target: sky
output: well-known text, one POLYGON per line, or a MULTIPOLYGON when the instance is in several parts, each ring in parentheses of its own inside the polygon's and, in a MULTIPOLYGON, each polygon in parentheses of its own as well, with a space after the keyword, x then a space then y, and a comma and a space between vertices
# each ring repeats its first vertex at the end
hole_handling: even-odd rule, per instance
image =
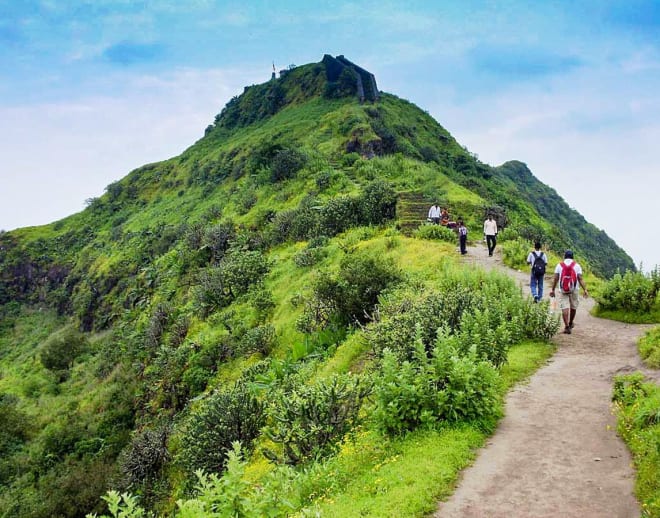
POLYGON ((482 161, 494 166, 509 160, 522 160, 539 180, 554 188, 573 208, 615 240, 647 272, 660 262, 660 224, 656 222, 655 204, 660 201, 660 178, 656 164, 660 142, 660 0, 555 0, 551 2, 512 0, 376 1, 159 0, 0 0, 0 230, 48 223, 84 209, 86 200, 102 195, 106 186, 142 165, 178 155, 197 140, 230 98, 241 93, 244 86, 268 81, 272 69, 321 61, 323 54, 342 55, 374 73, 380 89, 409 100, 427 112, 482 161))

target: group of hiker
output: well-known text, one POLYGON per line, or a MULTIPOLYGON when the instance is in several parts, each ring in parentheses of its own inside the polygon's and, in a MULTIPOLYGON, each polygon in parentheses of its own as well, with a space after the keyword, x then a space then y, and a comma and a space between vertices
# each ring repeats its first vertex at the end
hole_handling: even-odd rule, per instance
POLYGON ((448 211, 446 208, 442 208, 436 203, 431 206, 428 213, 428 220, 434 224, 439 225, 445 226, 452 229, 457 228, 458 223, 456 221, 452 221, 448 211))
MULTIPOLYGON (((584 281, 582 267, 575 261, 573 251, 569 249, 564 252, 564 258, 556 266, 553 273, 553 284, 549 294, 552 299, 558 296, 558 304, 561 311, 565 334, 571 334, 574 326, 574 321, 579 303, 579 287, 583 288, 583 297, 588 297, 588 291, 584 281)), ((534 245, 534 250, 528 254, 527 263, 531 265, 530 284, 530 289, 534 302, 538 303, 543 296, 544 277, 548 260, 546 255, 541 249, 541 243, 537 241, 534 245)))
MULTIPOLYGON (((428 213, 428 221, 436 225, 441 225, 456 230, 459 238, 459 248, 462 255, 467 254, 467 238, 468 230, 461 218, 457 221, 452 221, 449 213, 446 208, 442 208, 436 203, 431 206, 428 213)), ((496 245, 496 238, 498 230, 496 222, 493 217, 490 213, 484 223, 484 238, 487 244, 489 256, 492 256, 496 245)))
MULTIPOLYGON (((579 302, 579 288, 582 287, 584 298, 588 297, 588 291, 584 281, 582 267, 575 261, 573 251, 569 249, 564 251, 564 258, 554 267, 552 287, 549 296, 558 300, 558 305, 562 313, 565 334, 571 334, 579 302)), ((543 297, 544 281, 548 260, 547 256, 542 250, 541 242, 537 241, 534 245, 534 250, 530 251, 525 262, 531 266, 530 279, 530 290, 534 303, 538 303, 543 297)), ((435 224, 441 225, 457 230, 460 253, 463 255, 467 254, 467 238, 468 230, 461 218, 456 222, 451 221, 448 211, 435 204, 429 209, 428 220, 435 224)), ((498 228, 492 214, 488 214, 483 226, 483 232, 488 250, 488 254, 491 258, 496 247, 498 228)))

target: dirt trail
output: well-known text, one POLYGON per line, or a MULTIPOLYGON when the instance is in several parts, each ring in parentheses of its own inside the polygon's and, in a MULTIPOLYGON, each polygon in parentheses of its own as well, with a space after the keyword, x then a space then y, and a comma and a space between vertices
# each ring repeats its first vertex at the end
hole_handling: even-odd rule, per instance
MULTIPOLYGON (((633 494, 634 474, 628 449, 616 434, 615 418, 611 413, 612 376, 640 369, 658 380, 658 372, 644 369, 636 350, 636 340, 640 333, 651 326, 631 325, 595 318, 588 314, 594 301, 582 298, 572 335, 559 334, 553 339, 559 349, 546 365, 535 373, 528 383, 517 386, 507 397, 505 415, 496 432, 479 453, 473 465, 464 471, 454 494, 445 502, 439 504, 435 517, 562 517, 598 518, 615 517, 640 517, 639 505, 633 494)), ((515 277, 521 284, 525 293, 529 293, 527 272, 517 272, 505 267, 497 250, 494 257, 489 257, 484 247, 470 248, 464 261, 484 267, 500 269, 515 277)), ((544 298, 549 294, 550 279, 546 278, 544 298)))

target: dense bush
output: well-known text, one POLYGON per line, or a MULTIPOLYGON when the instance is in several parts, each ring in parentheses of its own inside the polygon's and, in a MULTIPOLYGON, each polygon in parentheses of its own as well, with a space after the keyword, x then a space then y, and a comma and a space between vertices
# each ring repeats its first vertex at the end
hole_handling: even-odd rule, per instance
POLYGON ((455 341, 454 345, 463 355, 474 346, 480 358, 490 360, 496 367, 505 362, 508 347, 524 338, 537 339, 547 339, 558 330, 558 318, 550 314, 546 304, 532 304, 522 299, 518 287, 507 278, 496 274, 486 274, 477 271, 458 273, 447 271, 441 279, 439 289, 423 293, 413 293, 406 291, 382 301, 375 322, 369 325, 364 336, 378 354, 386 348, 403 360, 412 360, 415 350, 415 339, 419 337, 429 353, 440 335, 451 335, 455 341))
POLYGON ((365 186, 359 198, 360 218, 360 223, 367 225, 377 225, 394 218, 396 209, 397 195, 393 188, 388 184, 382 181, 374 181, 365 186))
MULTIPOLYGON (((0 422, 3 424, 0 428, 0 458, 7 456, 23 443, 28 437, 30 419, 18 408, 18 398, 12 395, 0 393, 0 422)), ((0 473, 0 480, 2 479, 0 473)))
POLYGON ((315 182, 316 186, 319 191, 323 191, 329 187, 332 181, 332 173, 329 171, 320 171, 315 177, 315 182))
POLYGON ((323 327, 334 319, 345 325, 356 323, 363 323, 370 319, 377 303, 379 295, 386 289, 401 280, 402 274, 391 260, 366 254, 352 254, 344 257, 340 264, 340 268, 337 274, 324 273, 319 276, 313 287, 313 298, 307 308, 300 327, 308 332, 316 326, 323 327))
POLYGON ((358 196, 341 196, 333 198, 324 203, 310 195, 304 198, 296 209, 280 212, 276 214, 270 226, 271 242, 276 243, 291 239, 298 240, 319 238, 323 236, 332 237, 352 227, 359 225, 378 225, 395 217, 396 199, 396 194, 392 187, 382 181, 376 181, 367 185, 358 196))
POLYGON ((416 429, 421 426, 431 426, 441 421, 452 422, 475 421, 487 429, 492 429, 501 410, 497 394, 498 373, 491 363, 479 359, 474 348, 462 354, 453 346, 452 341, 439 337, 430 356, 427 352, 419 331, 412 358, 401 363, 395 354, 386 349, 383 355, 381 371, 376 375, 374 389, 376 404, 374 415, 377 425, 388 434, 398 434, 416 429))
POLYGON ((275 327, 270 324, 253 327, 247 330, 240 340, 239 345, 240 352, 244 354, 249 354, 257 352, 267 356, 275 345, 276 341, 275 327))
POLYGON ((194 297, 198 309, 203 315, 207 315, 230 304, 237 297, 246 293, 253 284, 259 283, 270 268, 270 264, 266 257, 260 251, 250 250, 231 249, 217 267, 208 268, 202 271, 199 276, 199 283, 194 290, 194 297))
POLYGON ((199 245, 200 250, 206 252, 207 256, 207 260, 214 264, 218 264, 228 250, 236 234, 235 226, 230 222, 224 222, 205 229, 199 245))
POLYGON ((283 149, 276 151, 269 165, 270 167, 270 180, 273 182, 278 182, 295 176, 305 165, 307 161, 306 155, 294 149, 283 149))
MULTIPOLYGON (((508 241, 515 240, 519 238, 520 236, 518 231, 512 227, 506 227, 506 228, 498 232, 497 237, 497 241, 501 243, 508 241)), ((527 238, 530 242, 534 242, 536 240, 527 238)), ((543 242, 543 240, 540 241, 543 242)))
POLYGON ((456 233, 447 227, 440 225, 420 225, 414 232, 415 237, 422 239, 435 240, 439 240, 449 242, 457 242, 458 238, 456 233))
MULTIPOLYGON (((499 244, 500 248, 501 248, 504 262, 509 267, 520 270, 524 270, 528 268, 526 260, 529 253, 532 249, 531 243, 521 238, 515 238, 517 239, 508 240, 499 244)), ((551 265, 548 265, 548 270, 550 271, 551 265)))
POLYGON ((169 457, 167 442, 169 431, 166 426, 154 429, 145 429, 136 433, 128 446, 119 458, 119 467, 124 479, 123 486, 130 487, 150 479, 156 479, 169 457))
POLYGON ((42 346, 40 354, 40 358, 42 365, 46 368, 63 376, 73 364, 75 359, 88 349, 89 345, 88 341, 85 335, 77 330, 72 326, 67 326, 51 335, 42 346))
POLYGON ((264 405, 242 384, 237 384, 231 389, 213 394, 196 409, 189 418, 182 440, 180 459, 191 472, 201 469, 209 473, 219 473, 223 471, 227 461, 226 453, 234 441, 240 441, 246 448, 250 448, 253 442, 258 436, 265 422, 264 405))
MULTIPOLYGON (((247 463, 243 458, 240 445, 237 441, 227 453, 227 470, 222 476, 204 473, 200 470, 196 472, 197 482, 192 498, 177 500, 177 509, 170 515, 177 518, 227 517, 280 517, 289 516, 301 507, 303 487, 306 474, 300 473, 288 466, 279 466, 267 474, 257 486, 246 481, 246 469, 247 463)), ((110 514, 100 518, 143 518, 147 515, 145 509, 139 506, 137 498, 127 493, 120 494, 116 491, 110 491, 102 498, 107 504, 110 514)))
POLYGON ((167 304, 162 303, 157 305, 152 314, 147 328, 145 334, 145 344, 148 350, 154 351, 159 347, 162 336, 168 326, 173 309, 167 304))
POLYGON ((360 223, 360 200, 356 198, 347 196, 340 196, 328 200, 323 206, 320 211, 319 217, 320 227, 319 231, 321 235, 334 236, 360 223))
POLYGON ((356 425, 361 404, 370 391, 370 385, 354 375, 337 375, 327 380, 323 380, 311 386, 300 384, 286 390, 279 391, 272 396, 268 411, 269 417, 269 425, 266 429, 266 433, 271 440, 282 445, 283 450, 281 456, 270 450, 266 453, 269 458, 282 461, 288 464, 298 464, 309 460, 321 458, 335 451, 338 441, 356 425))
POLYGON ((619 273, 615 274, 603 287, 597 301, 602 308, 608 310, 622 310, 632 312, 650 312, 658 302, 658 295, 660 291, 660 272, 657 267, 654 271, 647 275, 641 272, 626 271, 623 275, 619 273))
POLYGON ((293 258, 294 263, 299 267, 307 267, 312 266, 316 264, 324 258, 327 254, 326 250, 317 247, 315 248, 306 247, 295 254, 293 258))

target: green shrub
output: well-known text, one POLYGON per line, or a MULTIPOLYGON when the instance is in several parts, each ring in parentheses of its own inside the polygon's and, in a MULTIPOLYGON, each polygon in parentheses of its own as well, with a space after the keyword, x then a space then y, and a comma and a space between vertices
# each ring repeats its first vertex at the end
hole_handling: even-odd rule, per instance
POLYGON ((307 161, 307 156, 299 151, 292 149, 282 149, 275 152, 275 153, 269 165, 270 167, 270 178, 272 182, 278 182, 295 176, 305 165, 307 161))
POLYGON ((645 334, 639 341, 639 349, 640 355, 648 367, 656 369, 660 368, 660 327, 656 327, 645 334))
POLYGON ((236 210, 239 215, 245 214, 256 204, 258 200, 257 196, 255 192, 255 186, 247 184, 245 188, 241 189, 236 196, 236 210))
POLYGON ((207 260, 214 264, 218 264, 228 250, 236 235, 236 231, 232 222, 226 222, 215 225, 204 230, 199 247, 201 252, 206 252, 207 260))
POLYGON ((507 227, 497 233, 497 240, 499 243, 503 243, 507 241, 511 241, 519 239, 519 234, 517 230, 512 227, 507 227))
POLYGON ((502 319, 500 315, 488 308, 483 309, 477 308, 470 312, 466 312, 461 320, 460 331, 458 335, 458 340, 463 349, 473 348, 476 355, 480 358, 490 361, 494 366, 498 367, 506 363, 508 349, 511 344, 520 341, 522 334, 520 330, 520 320, 514 316, 511 320, 502 319))
POLYGON ((154 310, 145 333, 145 346, 150 350, 155 350, 159 347, 162 336, 168 326, 171 317, 172 309, 168 304, 158 304, 154 310))
POLYGON ((619 273, 615 274, 603 287, 596 300, 604 310, 624 310, 630 312, 650 312, 658 302, 658 293, 660 293, 660 277, 656 271, 648 276, 641 272, 626 271, 623 275, 619 273))
POLYGON ((652 382, 647 382, 642 374, 638 372, 632 374, 616 377, 614 383, 613 400, 617 409, 617 430, 632 452, 634 465, 636 469, 635 493, 642 506, 642 515, 650 517, 660 516, 660 387, 652 382))
POLYGON ((300 203, 296 209, 278 212, 273 219, 271 226, 271 242, 276 243, 282 242, 288 239, 299 240, 307 239, 319 236, 320 221, 319 214, 320 208, 318 200, 310 196, 306 196, 300 203))
POLYGON ((360 224, 365 225, 377 225, 394 218, 395 214, 397 199, 396 191, 388 184, 382 181, 374 181, 365 186, 359 198, 360 224))
POLYGON ((526 260, 529 253, 532 248, 529 242, 519 238, 511 240, 508 240, 501 243, 502 254, 504 263, 508 266, 515 269, 524 270, 528 268, 526 260))
POLYGON ((123 476, 123 484, 127 487, 142 483, 147 480, 152 480, 158 477, 163 467, 169 458, 169 453, 167 447, 167 440, 170 432, 166 426, 154 429, 144 429, 136 433, 128 446, 121 454, 119 460, 119 469, 123 476))
POLYGON ((425 224, 420 226, 414 231, 414 236, 419 239, 436 240, 451 242, 457 242, 457 234, 447 227, 440 225, 435 225, 425 224))
POLYGON ((381 370, 375 377, 374 389, 376 405, 374 416, 377 426, 387 433, 394 435, 413 430, 421 426, 431 426, 442 421, 451 422, 474 421, 491 430, 501 410, 497 392, 498 373, 490 363, 479 359, 474 348, 462 355, 455 349, 451 339, 447 340, 443 336, 438 339, 430 356, 427 352, 418 329, 413 358, 402 363, 393 352, 386 349, 383 354, 381 370))
POLYGON ((511 280, 503 276, 474 271, 458 273, 448 271, 440 281, 439 289, 415 294, 407 290, 391 296, 382 301, 375 321, 368 326, 365 335, 368 342, 378 354, 387 348, 401 360, 412 360, 415 350, 415 339, 419 336, 429 353, 440 336, 445 335, 455 340, 454 347, 463 355, 474 346, 479 358, 488 360, 497 367, 506 362, 507 347, 524 339, 547 339, 555 334, 559 325, 557 316, 549 314, 547 304, 532 304, 522 298, 519 290, 511 280))
POLYGON ((345 196, 340 196, 328 200, 325 205, 321 208, 319 216, 320 226, 319 232, 323 235, 334 236, 360 223, 359 200, 353 197, 345 196))
POLYGON ((319 262, 327 255, 327 251, 321 248, 310 248, 308 247, 301 250, 294 255, 293 260, 296 265, 297 266, 302 268, 312 266, 319 262))
POLYGON ((45 368, 64 376, 66 372, 73 364, 74 360, 86 351, 89 347, 89 343, 85 335, 70 325, 52 334, 43 345, 40 352, 40 361, 45 368))
POLYGON ((329 379, 320 381, 311 386, 300 384, 289 389, 280 391, 272 396, 268 412, 270 424, 266 429, 267 436, 274 442, 282 445, 283 451, 281 456, 269 450, 265 453, 269 458, 291 464, 298 464, 309 460, 318 459, 334 452, 339 440, 356 425, 361 404, 370 391, 370 385, 355 375, 336 375, 329 379))
POLYGON ((43 467, 50 467, 58 461, 62 460, 69 454, 75 451, 77 443, 87 438, 83 423, 70 417, 52 421, 41 432, 38 439, 42 450, 40 457, 43 467))
MULTIPOLYGON (((0 428, 0 459, 12 453, 22 444, 26 441, 30 427, 30 421, 26 415, 18 408, 18 398, 12 395, 0 393, 0 421, 2 425, 0 428)), ((3 479, 0 474, 0 481, 3 479)))
POLYGON ((228 305, 237 297, 247 292, 252 285, 260 282, 263 277, 270 269, 270 263, 260 251, 246 251, 238 249, 232 249, 223 259, 217 267, 208 268, 201 271, 198 278, 199 283, 194 290, 195 303, 199 311, 205 316, 228 305))
POLYGON ((180 460, 191 472, 201 469, 209 473, 221 473, 227 462, 226 452, 234 441, 239 441, 249 449, 265 423, 264 405, 250 392, 244 384, 238 384, 231 389, 211 395, 198 409, 194 410, 187 423, 182 440, 182 450, 180 454, 180 460))
MULTIPOLYGON (((194 496, 176 501, 177 509, 171 516, 179 518, 226 517, 287 517, 301 507, 299 483, 306 476, 287 466, 279 466, 267 474, 259 485, 253 485, 246 481, 245 475, 247 463, 243 458, 240 445, 237 441, 227 453, 227 468, 224 475, 206 474, 200 470, 196 472, 197 482, 194 496)), ((99 518, 146 518, 147 513, 138 503, 137 497, 128 494, 110 490, 102 499, 107 503, 110 514, 99 518)))
POLYGON ((317 174, 315 178, 315 182, 316 186, 319 191, 323 191, 329 187, 332 181, 332 173, 329 171, 322 171, 317 174))
POLYGON ((248 329, 239 341, 239 349, 244 354, 251 354, 257 352, 267 356, 273 348, 276 342, 275 327, 270 324, 258 326, 248 329))
POLYGON ((304 320, 324 328, 333 318, 344 325, 367 322, 375 308, 379 296, 384 290, 398 282, 401 278, 401 273, 392 261, 381 257, 376 257, 366 254, 352 254, 344 257, 341 262, 339 271, 335 276, 325 272, 318 277, 313 288, 313 299, 306 309, 307 318, 304 320))

